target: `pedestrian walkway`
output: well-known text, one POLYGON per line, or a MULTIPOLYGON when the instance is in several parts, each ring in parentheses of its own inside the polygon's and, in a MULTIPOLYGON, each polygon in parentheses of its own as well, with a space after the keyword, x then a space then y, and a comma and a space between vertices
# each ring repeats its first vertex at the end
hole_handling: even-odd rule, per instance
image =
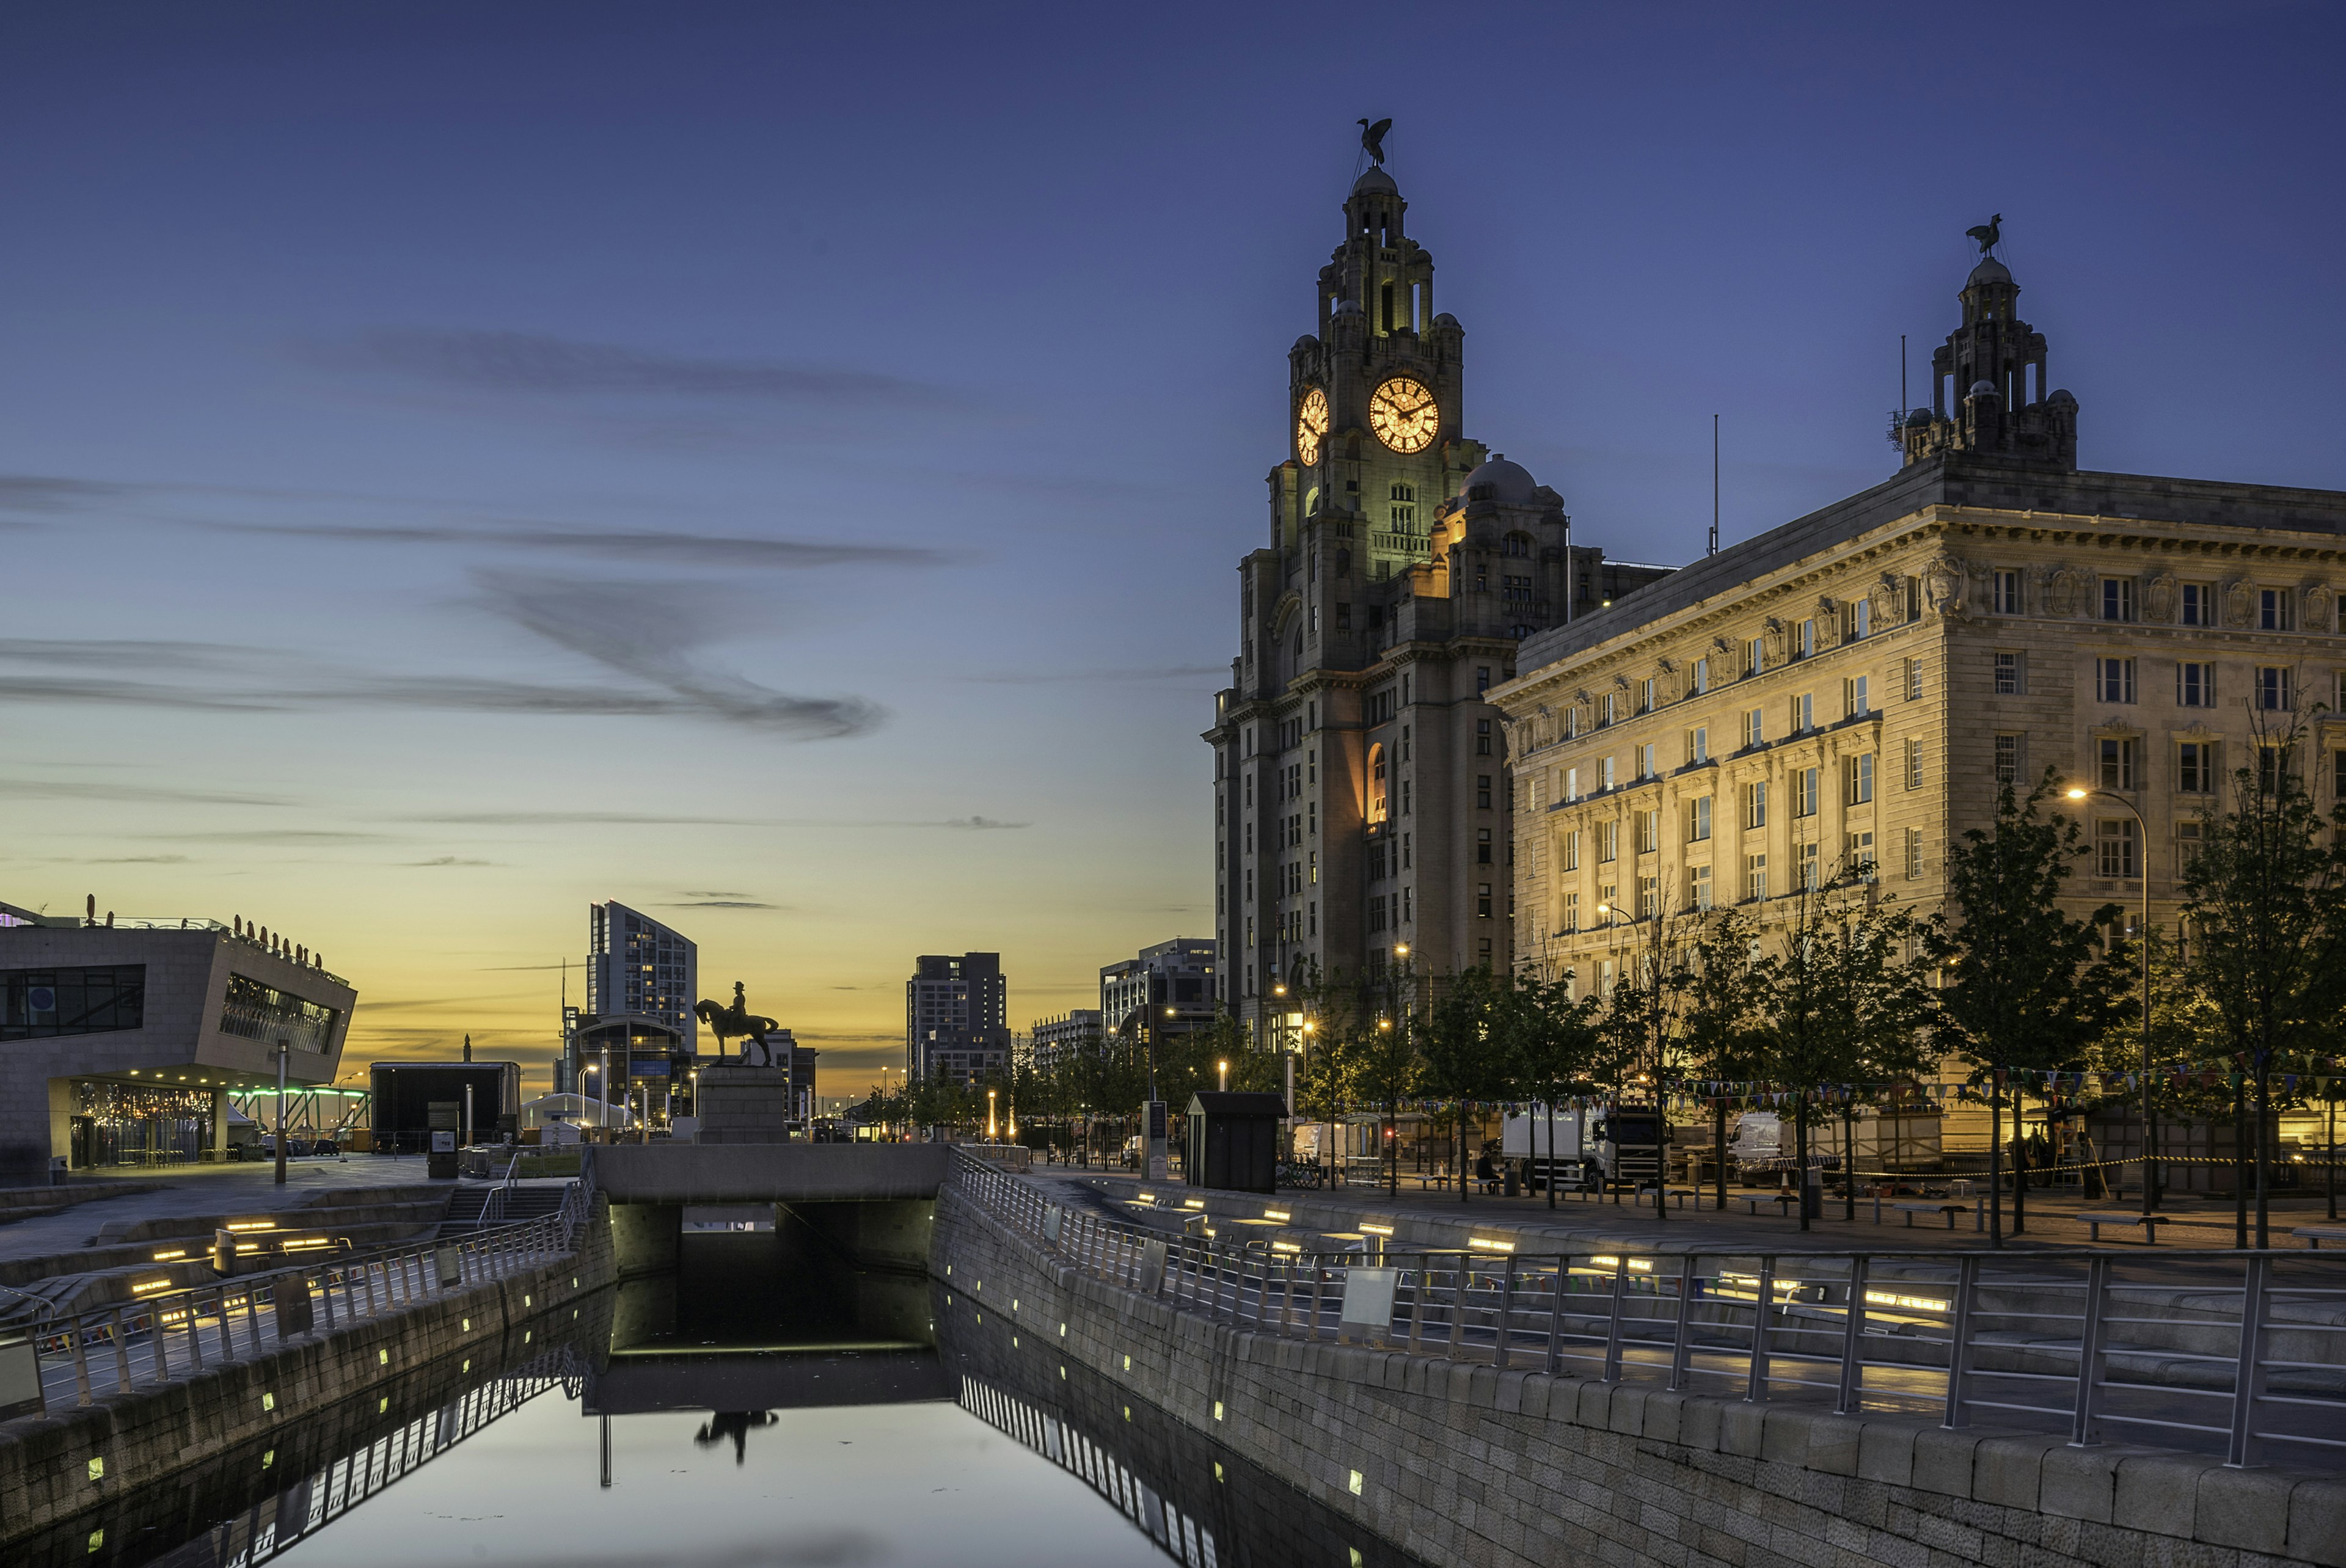
POLYGON ((93 1186, 118 1181, 125 1189, 121 1196, 94 1198, 64 1210, 11 1222, 0 1210, 0 1261, 59 1255, 87 1247, 107 1222, 202 1217, 238 1211, 267 1212, 308 1205, 320 1194, 337 1189, 372 1189, 423 1184, 427 1178, 423 1156, 356 1156, 341 1158, 289 1159, 285 1186, 275 1185, 273 1163, 237 1162, 175 1167, 163 1174, 126 1170, 120 1176, 95 1176, 72 1185, 77 1195, 93 1186), (160 1190, 149 1190, 158 1178, 169 1184, 160 1190))

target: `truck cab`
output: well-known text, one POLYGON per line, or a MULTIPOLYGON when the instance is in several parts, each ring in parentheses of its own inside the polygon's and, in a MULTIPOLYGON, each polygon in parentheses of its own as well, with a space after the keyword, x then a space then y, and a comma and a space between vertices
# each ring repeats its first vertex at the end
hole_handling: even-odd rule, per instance
POLYGON ((1656 1107, 1613 1106, 1598 1114, 1590 1124, 1588 1137, 1591 1159, 1606 1183, 1636 1188, 1661 1185, 1668 1130, 1660 1111, 1656 1107))

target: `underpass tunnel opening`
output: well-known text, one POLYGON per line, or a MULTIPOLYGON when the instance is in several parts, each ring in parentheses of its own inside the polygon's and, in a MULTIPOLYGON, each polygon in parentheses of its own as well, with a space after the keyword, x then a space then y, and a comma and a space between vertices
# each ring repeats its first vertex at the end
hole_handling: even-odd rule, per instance
POLYGON ((615 1317, 614 1350, 925 1347, 933 1343, 923 1282, 934 1201, 924 1198, 658 1207, 622 1223, 615 1207, 614 1238, 619 1252, 622 1303, 615 1317))

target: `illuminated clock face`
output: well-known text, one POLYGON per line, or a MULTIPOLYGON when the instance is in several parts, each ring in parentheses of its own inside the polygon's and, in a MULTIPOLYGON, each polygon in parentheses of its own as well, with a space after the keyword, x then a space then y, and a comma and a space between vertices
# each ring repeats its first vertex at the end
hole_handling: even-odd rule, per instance
POLYGON ((1370 421, 1372 431, 1389 448, 1404 454, 1421 453, 1432 444, 1438 432, 1440 411, 1433 392, 1408 377, 1394 377, 1379 386, 1370 401, 1370 421))
POLYGON ((1308 390, 1300 402, 1297 419, 1296 444, 1299 460, 1304 466, 1314 466, 1320 461, 1323 441, 1330 424, 1328 403, 1324 391, 1315 387, 1308 390))

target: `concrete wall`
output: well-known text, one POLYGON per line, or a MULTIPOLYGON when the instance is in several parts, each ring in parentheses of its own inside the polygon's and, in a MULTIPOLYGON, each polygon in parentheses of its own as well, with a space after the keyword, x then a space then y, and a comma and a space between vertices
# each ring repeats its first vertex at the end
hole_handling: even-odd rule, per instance
POLYGON ((585 1310, 585 1298, 607 1282, 610 1260, 606 1225, 588 1226, 582 1253, 505 1279, 467 1289, 391 1317, 297 1340, 282 1349, 265 1342, 264 1355, 213 1365, 200 1375, 0 1425, 0 1542, 104 1504, 279 1428, 322 1406, 355 1398, 390 1399, 393 1385, 405 1374, 453 1357, 463 1372, 469 1359, 507 1353, 514 1341, 533 1349, 540 1322, 585 1310))
POLYGON ((2116 1445, 2073 1451, 2055 1437, 1943 1431, 1924 1420, 1748 1403, 1242 1333, 1048 1264, 955 1194, 940 1199, 933 1272, 948 1288, 951 1338, 1021 1339, 1028 1355, 1080 1361, 1413 1554, 1436 1565, 1601 1561, 1614 1568, 1942 1568, 2088 1563, 2099 1568, 2249 1568, 2282 1561, 2346 1566, 2346 1481, 2273 1471, 2229 1471, 2214 1461, 2116 1445))
POLYGON ((713 1146, 674 1143, 591 1147, 595 1186, 614 1203, 715 1204, 931 1197, 940 1189, 950 1164, 952 1147, 943 1144, 748 1144, 713 1146))

